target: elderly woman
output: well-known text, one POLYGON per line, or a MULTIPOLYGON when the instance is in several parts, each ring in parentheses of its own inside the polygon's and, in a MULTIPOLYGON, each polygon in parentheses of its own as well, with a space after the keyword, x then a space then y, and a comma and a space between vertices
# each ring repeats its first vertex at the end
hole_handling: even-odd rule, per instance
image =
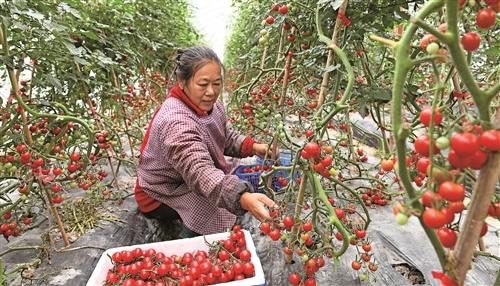
POLYGON ((177 84, 170 90, 167 98, 151 119, 142 144, 135 193, 135 197, 141 212, 148 218, 156 218, 168 224, 179 217, 183 222, 179 238, 183 238, 225 231, 235 223, 237 217, 248 211, 259 220, 269 219, 269 213, 266 207, 272 207, 276 204, 264 194, 254 192, 250 184, 230 174, 230 167, 223 156, 242 157, 257 155, 264 156, 268 149, 267 144, 258 144, 252 138, 242 136, 227 128, 223 103, 218 99, 222 85, 222 65, 216 54, 210 48, 195 46, 179 52, 176 61, 176 70, 177 84))

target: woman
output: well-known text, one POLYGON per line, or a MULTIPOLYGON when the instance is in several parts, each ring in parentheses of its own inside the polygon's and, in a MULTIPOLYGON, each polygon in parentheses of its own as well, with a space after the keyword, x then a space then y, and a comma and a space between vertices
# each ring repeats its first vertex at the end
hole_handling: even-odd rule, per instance
POLYGON ((237 217, 248 211, 259 220, 269 219, 269 213, 265 207, 272 207, 276 204, 264 194, 255 193, 251 185, 235 176, 229 174, 230 170, 224 156, 243 157, 257 155, 264 156, 268 149, 267 144, 257 144, 252 138, 242 136, 226 128, 226 118, 222 102, 218 99, 222 84, 222 65, 216 54, 209 48, 197 46, 179 52, 176 61, 176 71, 177 83, 170 91, 166 100, 152 118, 141 147, 141 155, 138 168, 138 176, 135 191, 135 197, 140 210, 147 217, 169 222, 180 217, 183 223, 179 237, 183 238, 225 231, 235 223, 237 217))

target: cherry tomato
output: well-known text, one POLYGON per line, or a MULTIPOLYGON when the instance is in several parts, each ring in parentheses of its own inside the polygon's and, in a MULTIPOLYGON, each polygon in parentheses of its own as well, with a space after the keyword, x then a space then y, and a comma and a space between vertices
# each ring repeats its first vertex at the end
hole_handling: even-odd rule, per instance
POLYGON ((469 156, 460 156, 454 151, 456 150, 450 150, 450 151, 448 154, 448 160, 453 167, 462 169, 468 167, 470 164, 470 159, 473 157, 469 156))
POLYGON ((304 151, 311 157, 315 159, 318 159, 321 153, 321 150, 317 143, 313 142, 308 142, 305 146, 303 151, 304 151))
POLYGON ((393 171, 394 166, 394 162, 391 160, 382 160, 381 165, 382 170, 386 171, 387 172, 391 171, 392 169, 393 171))
POLYGON ((281 233, 279 229, 275 229, 273 230, 269 233, 269 237, 274 241, 276 241, 280 239, 281 235, 281 233))
POLYGON ((245 249, 240 252, 239 258, 243 261, 250 261, 251 257, 251 252, 245 249))
POLYGON ((301 278, 299 274, 297 273, 291 273, 288 278, 288 282, 289 280, 290 284, 295 285, 299 285, 301 280, 301 278))
POLYGON ((262 223, 260 226, 260 228, 261 232, 265 234, 269 234, 270 230, 271 232, 271 227, 269 223, 262 223))
POLYGON ((476 24, 479 28, 483 29, 487 29, 495 25, 496 19, 496 13, 494 9, 487 7, 489 8, 484 8, 478 11, 476 15, 476 24))
POLYGON ((291 229, 291 228, 295 223, 293 218, 289 216, 287 216, 283 219, 283 223, 285 227, 285 228, 290 229, 291 229))
MULTIPOLYGON (((426 107, 420 112, 419 119, 423 125, 424 124, 427 127, 431 126, 430 125, 431 118, 432 112, 432 107, 426 107)), ((440 112, 439 108, 437 108, 434 113, 433 121, 435 126, 440 125, 442 121, 442 116, 440 112)))
POLYGON ((456 232, 451 229, 446 227, 441 228, 437 230, 437 235, 443 246, 447 248, 451 248, 454 247, 457 240, 457 236, 456 232))
POLYGON ((270 25, 272 25, 275 21, 274 17, 270 15, 271 16, 268 16, 265 20, 266 23, 270 25))
POLYGON ((488 154, 480 150, 477 150, 473 155, 469 156, 470 158, 469 167, 470 167, 475 170, 480 170, 483 165, 485 164, 488 159, 488 154))
POLYGON ((305 222, 302 226, 302 230, 308 232, 306 231, 311 231, 313 227, 313 226, 311 222, 305 222))
POLYGON ((480 232, 480 237, 484 236, 487 232, 488 230, 488 225, 484 222, 480 232))
POLYGON ((465 197, 465 191, 464 187, 460 184, 449 181, 447 181, 440 184, 439 189, 439 193, 441 197, 451 202, 462 201, 465 197))
POLYGON ((353 261, 351 265, 354 270, 358 270, 361 269, 361 264, 357 261, 353 261))
POLYGON ((422 218, 424 223, 427 227, 434 228, 438 228, 442 227, 445 223, 446 219, 444 215, 440 210, 432 208, 429 208, 425 209, 422 215, 422 218))
MULTIPOLYGON (((422 135, 417 138, 416 139, 414 143, 415 151, 419 154, 423 156, 428 157, 429 156, 430 146, 430 140, 428 135, 422 135)), ((434 154, 438 154, 440 150, 439 150, 435 144, 434 144, 433 148, 433 152, 434 154)))
POLYGON ((451 202, 450 204, 449 202, 448 209, 455 213, 461 213, 465 208, 465 206, 463 202, 451 202))
POLYGON ((358 238, 362 238, 366 237, 366 230, 362 229, 363 230, 355 230, 354 233, 355 231, 355 236, 358 238))
POLYGON ((461 43, 464 49, 465 50, 470 52, 474 51, 478 49, 480 45, 480 39, 481 41, 479 34, 475 32, 469 32, 462 35, 461 39, 461 43))
POLYGON ((470 132, 463 132, 459 133, 454 133, 451 137, 450 144, 451 142, 451 148, 455 151, 457 155, 462 156, 466 156, 471 155, 478 151, 480 147, 479 139, 476 135, 470 132))
POLYGON ((487 130, 482 133, 479 138, 479 142, 481 146, 491 151, 499 151, 500 149, 500 131, 494 130, 487 130))
POLYGON ((426 174, 427 172, 427 170, 430 164, 430 162, 429 158, 423 157, 418 160, 416 164, 417 170, 421 173, 426 174))

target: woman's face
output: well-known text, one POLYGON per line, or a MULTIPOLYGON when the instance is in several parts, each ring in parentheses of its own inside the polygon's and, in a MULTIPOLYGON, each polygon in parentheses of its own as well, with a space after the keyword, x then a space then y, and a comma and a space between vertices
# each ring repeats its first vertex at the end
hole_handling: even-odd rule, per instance
POLYGON ((221 67, 216 62, 210 61, 198 70, 194 75, 192 79, 187 82, 187 86, 185 83, 180 83, 181 87, 194 104, 202 110, 207 112, 211 110, 219 95, 221 90, 222 81, 221 74, 221 67))

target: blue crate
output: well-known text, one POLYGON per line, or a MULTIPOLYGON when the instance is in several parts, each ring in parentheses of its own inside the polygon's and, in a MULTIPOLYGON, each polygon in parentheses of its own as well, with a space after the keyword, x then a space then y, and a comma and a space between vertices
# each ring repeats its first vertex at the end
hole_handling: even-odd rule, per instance
POLYGON ((235 175, 242 180, 249 182, 253 187, 255 191, 260 191, 259 188, 259 181, 261 173, 260 171, 256 172, 249 173, 245 173, 243 172, 245 168, 252 168, 252 169, 257 165, 239 165, 235 172, 235 175))
MULTIPOLYGON (((284 150, 280 152, 278 165, 283 166, 290 166, 292 165, 293 157, 293 152, 290 150, 284 150)), ((266 166, 267 165, 274 165, 274 160, 269 159, 265 160, 265 161, 266 166)), ((264 161, 263 159, 259 157, 257 159, 257 164, 260 165, 264 165, 264 161)))
MULTIPOLYGON (((239 178, 250 183, 253 187, 255 191, 259 192, 263 192, 263 188, 259 187, 259 182, 260 176, 262 172, 261 171, 249 173, 245 173, 242 171, 246 168, 254 168, 258 165, 241 165, 236 169, 235 174, 239 178)), ((288 171, 277 171, 273 174, 272 183, 272 187, 274 191, 277 191, 281 188, 278 184, 278 177, 284 177, 290 180, 288 171)))

